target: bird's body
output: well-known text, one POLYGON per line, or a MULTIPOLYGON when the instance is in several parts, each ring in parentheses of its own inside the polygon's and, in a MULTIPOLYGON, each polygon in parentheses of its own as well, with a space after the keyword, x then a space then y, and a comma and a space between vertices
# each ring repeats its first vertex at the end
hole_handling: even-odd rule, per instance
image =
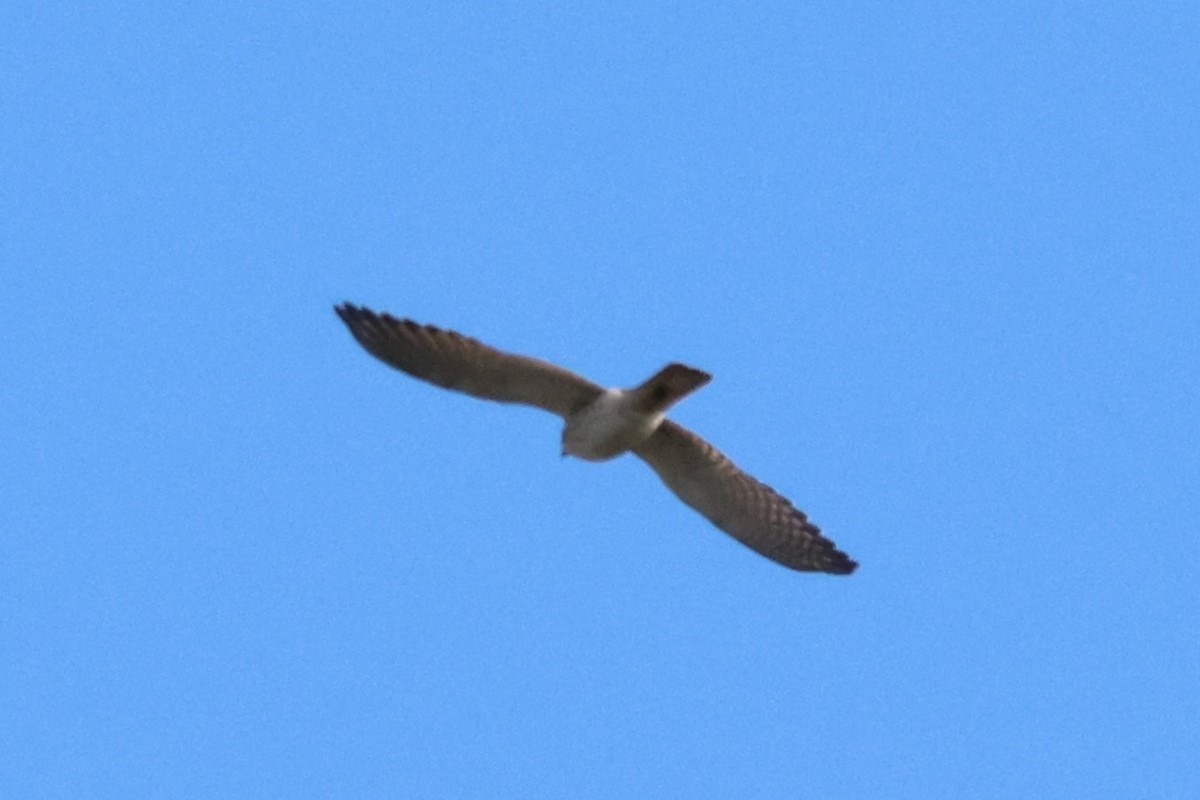
POLYGON ((534 405, 563 417, 562 453, 590 461, 605 461, 631 451, 648 463, 677 496, 748 547, 794 570, 848 574, 858 567, 782 496, 742 471, 714 447, 690 431, 666 419, 666 411, 675 403, 711 380, 709 373, 674 362, 632 389, 605 388, 549 362, 499 351, 458 333, 372 311, 346 303, 335 309, 359 342, 377 358, 419 379, 485 399, 534 405))
POLYGON ((608 389, 591 403, 569 416, 565 421, 562 436, 562 454, 597 462, 609 460, 641 444, 653 433, 665 417, 663 412, 643 412, 634 407, 629 393, 619 389, 608 389))
POLYGON ((591 461, 604 461, 634 449, 648 440, 661 424, 669 407, 711 380, 710 374, 685 365, 674 363, 665 367, 641 385, 630 390, 612 388, 605 390, 590 403, 566 417, 563 433, 563 454, 591 461))

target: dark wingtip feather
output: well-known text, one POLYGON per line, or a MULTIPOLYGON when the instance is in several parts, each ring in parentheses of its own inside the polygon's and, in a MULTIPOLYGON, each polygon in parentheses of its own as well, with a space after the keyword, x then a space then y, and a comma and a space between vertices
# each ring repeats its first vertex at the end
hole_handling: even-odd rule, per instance
POLYGON ((375 313, 366 307, 356 305, 349 302, 343 302, 334 306, 334 310, 344 323, 351 326, 364 320, 375 318, 375 313))
POLYGON ((840 551, 833 551, 831 560, 823 569, 826 573, 837 575, 849 575, 855 572, 858 567, 858 563, 840 551))

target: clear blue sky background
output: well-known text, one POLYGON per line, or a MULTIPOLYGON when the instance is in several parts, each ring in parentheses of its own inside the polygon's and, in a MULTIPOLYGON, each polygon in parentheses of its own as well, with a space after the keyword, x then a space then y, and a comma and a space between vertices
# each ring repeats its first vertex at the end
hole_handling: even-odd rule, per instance
POLYGON ((1193 3, 748 3, 338 3, 4 3, 0 13, 0 795, 5 797, 1186 798, 1200 792, 1200 13, 1193 3), (563 363, 608 384, 634 384, 671 359, 706 368, 716 379, 674 413, 805 510, 863 566, 850 579, 791 573, 745 550, 674 499, 636 458, 596 466, 558 458, 558 421, 538 411, 487 404, 422 385, 368 358, 331 311, 339 300, 360 302, 563 363))

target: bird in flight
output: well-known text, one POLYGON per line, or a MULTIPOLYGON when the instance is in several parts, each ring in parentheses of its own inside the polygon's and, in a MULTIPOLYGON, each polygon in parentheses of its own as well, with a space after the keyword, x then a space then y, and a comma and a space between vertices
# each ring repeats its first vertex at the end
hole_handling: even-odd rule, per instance
POLYGON ((678 363, 669 364, 640 385, 630 389, 605 388, 565 368, 537 359, 505 352, 455 332, 343 302, 335 310, 359 343, 372 355, 407 374, 436 385, 484 399, 535 406, 563 417, 562 453, 590 461, 606 461, 629 450, 645 461, 678 497, 744 545, 790 569, 837 574, 851 574, 858 566, 784 497, 738 468, 722 453, 693 432, 665 418, 668 408, 712 379, 706 372, 678 363))

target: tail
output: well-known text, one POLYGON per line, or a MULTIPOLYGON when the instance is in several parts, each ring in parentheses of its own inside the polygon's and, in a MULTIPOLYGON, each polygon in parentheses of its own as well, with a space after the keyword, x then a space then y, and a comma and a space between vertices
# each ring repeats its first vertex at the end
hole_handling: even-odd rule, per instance
POLYGON ((662 369, 649 379, 631 391, 638 409, 650 413, 661 413, 687 395, 708 383, 712 377, 709 373, 678 363, 672 363, 662 369))

